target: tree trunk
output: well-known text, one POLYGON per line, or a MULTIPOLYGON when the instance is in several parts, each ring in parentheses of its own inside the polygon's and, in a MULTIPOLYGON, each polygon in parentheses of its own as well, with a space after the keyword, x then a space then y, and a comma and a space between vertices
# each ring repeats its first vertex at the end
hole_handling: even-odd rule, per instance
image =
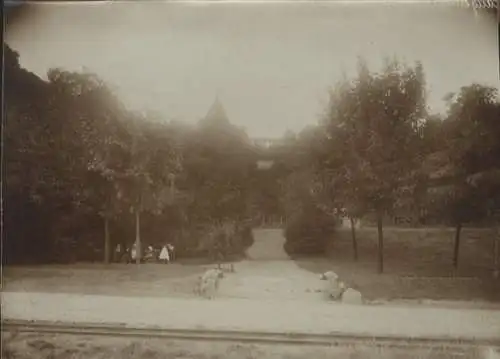
POLYGON ((460 223, 456 225, 455 238, 454 245, 453 262, 453 266, 456 271, 458 268, 459 249, 460 245, 460 237, 462 226, 462 224, 460 223))
POLYGON ((104 217, 104 263, 109 265, 110 261, 110 243, 109 224, 109 219, 108 217, 104 217))
POLYGON ((377 220, 378 240, 378 273, 383 273, 384 267, 383 245, 383 221, 382 214, 378 213, 377 216, 377 220))
POLYGON ((355 219, 352 217, 348 217, 350 218, 351 230, 352 238, 353 252, 354 260, 357 261, 358 259, 358 250, 356 236, 355 223, 355 219))
POLYGON ((142 253, 141 243, 140 232, 140 214, 139 210, 135 210, 136 228, 136 264, 140 264, 141 263, 142 253))

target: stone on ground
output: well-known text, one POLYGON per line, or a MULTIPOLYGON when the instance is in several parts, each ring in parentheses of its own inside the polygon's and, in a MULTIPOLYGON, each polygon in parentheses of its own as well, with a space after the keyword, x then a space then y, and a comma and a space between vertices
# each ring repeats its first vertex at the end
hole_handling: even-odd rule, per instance
POLYGON ((363 301, 362 294, 358 291, 352 288, 348 288, 342 295, 341 299, 342 303, 351 304, 363 304, 363 301))
POLYGON ((320 277, 321 280, 325 281, 324 292, 328 300, 340 300, 345 288, 343 284, 340 280, 337 274, 332 271, 324 272, 320 277))

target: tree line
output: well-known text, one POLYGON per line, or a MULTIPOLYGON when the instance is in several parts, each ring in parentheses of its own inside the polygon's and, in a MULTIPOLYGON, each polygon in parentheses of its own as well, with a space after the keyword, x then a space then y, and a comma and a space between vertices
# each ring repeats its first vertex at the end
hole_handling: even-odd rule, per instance
MULTIPOLYGON (((467 223, 480 220, 494 222, 498 203, 498 177, 500 146, 500 106, 496 89, 476 84, 463 87, 447 97, 448 113, 442 116, 428 111, 424 68, 419 62, 411 66, 388 60, 381 71, 373 73, 361 59, 355 78, 345 77, 331 89, 329 106, 321 120, 298 133, 286 133, 281 144, 263 152, 255 147, 244 130, 230 123, 225 114, 216 111, 194 125, 165 120, 155 113, 138 113, 128 110, 110 87, 95 74, 51 69, 46 82, 20 66, 18 54, 4 44, 5 63, 4 192, 5 259, 10 262, 52 261, 77 255, 76 261, 94 257, 97 250, 100 259, 110 260, 112 248, 119 243, 126 247, 133 243, 162 243, 168 238, 176 243, 181 255, 211 255, 214 247, 225 248, 226 253, 241 254, 252 241, 250 229, 258 215, 285 218, 286 250, 291 254, 323 252, 334 232, 339 217, 345 216, 354 221, 374 217, 379 237, 379 271, 383 271, 383 232, 385 216, 407 209, 456 227, 456 259, 458 255, 460 229, 467 223), (274 165, 266 171, 258 170, 258 159, 272 159, 274 165)), ((356 232, 352 226, 353 252, 357 258, 356 232)))
MULTIPOLYGON (((359 59, 357 75, 351 79, 346 77, 331 89, 329 107, 319 124, 299 134, 297 142, 309 143, 306 158, 300 168, 303 178, 298 184, 310 190, 304 192, 323 214, 343 215, 351 220, 354 259, 358 258, 354 223, 358 219, 374 218, 378 233, 378 271, 383 272, 384 218, 404 211, 413 213, 422 225, 432 219, 435 223, 454 226, 456 230, 453 264, 457 267, 461 229, 463 225, 473 223, 496 225, 498 218, 500 187, 500 105, 497 88, 474 84, 462 87, 455 93, 448 94, 443 100, 447 102, 447 113, 443 115, 431 113, 428 107, 424 69, 420 62, 411 66, 400 63, 396 60, 387 60, 381 71, 372 73, 365 62, 359 59)), ((305 244, 302 235, 290 236, 291 241, 295 241, 298 253, 315 239, 312 235, 305 244)), ((316 240, 318 252, 324 250, 325 242, 323 233, 316 240)), ((319 217, 315 213, 310 223, 319 217)))
POLYGON ((166 121, 153 113, 139 113, 128 110, 110 87, 95 74, 52 69, 48 71, 48 80, 44 81, 20 66, 18 54, 5 45, 5 66, 4 189, 5 259, 9 262, 25 262, 71 260, 95 259, 97 253, 108 262, 116 245, 127 248, 146 241, 150 244, 177 243, 180 255, 211 254, 214 241, 231 252, 239 252, 251 243, 247 211, 251 185, 248 180, 255 169, 254 153, 246 133, 223 118, 207 118, 195 125, 166 121))

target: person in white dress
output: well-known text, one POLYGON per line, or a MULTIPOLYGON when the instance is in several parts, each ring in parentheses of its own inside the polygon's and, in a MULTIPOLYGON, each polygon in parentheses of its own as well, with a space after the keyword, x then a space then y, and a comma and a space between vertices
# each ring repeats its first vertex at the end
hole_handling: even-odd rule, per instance
POLYGON ((161 250, 159 257, 164 263, 168 264, 170 261, 170 256, 169 251, 167 247, 167 245, 164 245, 161 250))
POLYGON ((130 256, 132 261, 135 261, 137 256, 137 251, 136 244, 133 244, 133 245, 130 252, 130 256))

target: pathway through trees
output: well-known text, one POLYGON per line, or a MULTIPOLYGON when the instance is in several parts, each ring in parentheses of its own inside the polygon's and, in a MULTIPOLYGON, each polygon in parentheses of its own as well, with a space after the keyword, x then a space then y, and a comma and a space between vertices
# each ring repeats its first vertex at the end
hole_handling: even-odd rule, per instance
POLYGON ((322 283, 317 275, 301 268, 287 255, 283 248, 285 240, 281 229, 255 229, 254 234, 254 244, 247 252, 248 258, 236 264, 236 273, 227 275, 220 286, 220 295, 225 297, 242 298, 261 300, 295 300, 322 301, 323 297, 319 291, 322 283))

